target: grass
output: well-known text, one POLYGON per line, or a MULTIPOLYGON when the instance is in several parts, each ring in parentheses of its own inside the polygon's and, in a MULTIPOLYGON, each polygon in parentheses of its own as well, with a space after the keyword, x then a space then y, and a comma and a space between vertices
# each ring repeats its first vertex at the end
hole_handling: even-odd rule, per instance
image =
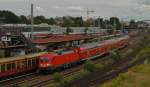
POLYGON ((150 77, 149 79, 150 75, 150 72, 149 74, 150 70, 150 63, 143 65, 138 65, 130 69, 129 69, 127 73, 120 74, 117 78, 114 79, 110 82, 106 82, 102 87, 150 87, 150 83, 149 83, 150 81, 150 77))

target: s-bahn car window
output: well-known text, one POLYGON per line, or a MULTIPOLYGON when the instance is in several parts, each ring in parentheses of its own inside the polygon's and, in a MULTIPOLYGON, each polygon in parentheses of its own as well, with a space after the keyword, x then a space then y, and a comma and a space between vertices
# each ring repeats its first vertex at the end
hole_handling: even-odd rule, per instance
POLYGON ((0 73, 1 71, 1 63, 0 65, 0 73))
POLYGON ((20 61, 19 62, 18 60, 16 64, 18 64, 16 66, 18 67, 16 68, 21 68, 20 61))
POLYGON ((23 63, 23 67, 27 67, 27 60, 24 60, 23 63))
POLYGON ((24 60, 20 62, 20 67, 23 68, 27 66, 27 62, 24 60))
POLYGON ((6 71, 6 67, 5 64, 2 64, 1 67, 1 72, 5 72, 6 71))
POLYGON ((8 63, 7 66, 7 70, 11 70, 11 63, 8 63))
POLYGON ((12 69, 15 69, 16 67, 15 61, 13 64, 12 62, 12 69))
POLYGON ((28 62, 28 67, 31 67, 32 63, 31 59, 29 59, 28 62))
POLYGON ((48 62, 50 60, 46 57, 44 57, 39 59, 41 60, 39 61, 44 62, 48 62))

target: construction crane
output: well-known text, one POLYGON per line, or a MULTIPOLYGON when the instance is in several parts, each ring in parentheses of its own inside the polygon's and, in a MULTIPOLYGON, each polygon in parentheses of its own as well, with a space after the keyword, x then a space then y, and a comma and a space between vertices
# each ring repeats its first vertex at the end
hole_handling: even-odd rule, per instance
POLYGON ((89 9, 88 7, 86 11, 87 19, 87 27, 89 23, 89 16, 90 14, 96 12, 93 10, 89 10, 89 9))
POLYGON ((86 12, 87 14, 87 21, 89 18, 90 13, 94 13, 96 11, 92 10, 88 10, 90 9, 88 7, 86 12))

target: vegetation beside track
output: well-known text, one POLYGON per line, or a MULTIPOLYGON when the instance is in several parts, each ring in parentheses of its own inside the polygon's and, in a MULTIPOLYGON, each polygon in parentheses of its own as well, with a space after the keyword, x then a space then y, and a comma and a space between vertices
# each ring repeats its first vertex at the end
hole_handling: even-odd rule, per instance
POLYGON ((149 81, 150 83, 150 77, 149 79, 150 73, 149 74, 150 70, 150 63, 147 64, 139 65, 138 65, 128 70, 128 72, 126 73, 121 74, 116 78, 110 82, 105 83, 103 86, 104 87, 150 87, 149 81))
POLYGON ((146 46, 141 50, 140 51, 137 55, 135 59, 143 57, 147 57, 149 59, 145 60, 145 62, 146 64, 137 65, 134 67, 128 70, 128 72, 120 74, 117 78, 113 79, 111 82, 107 82, 102 86, 105 87, 150 87, 150 83, 149 85, 150 80, 149 75, 150 77, 150 58, 149 60, 150 55, 149 57, 150 51, 150 35, 148 38, 148 43, 146 43, 146 46))
MULTIPOLYGON (((144 60, 146 56, 144 55, 149 51, 145 50, 147 49, 147 45, 149 42, 150 41, 146 38, 139 40, 138 44, 133 43, 135 44, 131 46, 128 47, 130 48, 125 51, 120 53, 113 52, 115 53, 111 53, 109 57, 113 60, 113 64, 111 64, 104 66, 105 67, 101 69, 97 69, 97 70, 84 76, 79 79, 79 78, 74 81, 70 82, 67 86, 68 87, 79 87, 77 86, 86 87, 84 86, 89 87, 93 85, 97 84, 97 82, 101 82, 102 83, 117 76, 119 73, 124 72, 130 67, 131 67, 144 60), (105 72, 105 69, 106 67, 110 70, 108 71, 107 72, 107 68, 106 71, 106 73, 100 74, 102 71, 103 73, 103 69, 104 69, 105 72), (99 71, 99 75, 98 74, 99 71), (108 72, 109 72, 110 72, 109 74, 108 72), (111 75, 111 73, 111 71, 112 73, 111 75), (108 73, 108 77, 107 74, 108 73), (140 55, 137 55, 138 54, 140 55)), ((64 87, 66 87, 65 85, 64 87)))

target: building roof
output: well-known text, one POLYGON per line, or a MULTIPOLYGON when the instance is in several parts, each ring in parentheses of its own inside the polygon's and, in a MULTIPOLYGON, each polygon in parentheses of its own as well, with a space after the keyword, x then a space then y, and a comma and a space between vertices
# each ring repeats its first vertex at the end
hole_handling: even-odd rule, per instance
POLYGON ((52 35, 46 38, 38 39, 36 39, 32 40, 32 43, 39 44, 43 44, 46 43, 44 44, 48 43, 52 43, 65 42, 71 41, 80 40, 88 39, 97 37, 101 34, 87 34, 89 35, 81 34, 73 34, 69 35, 52 35))

